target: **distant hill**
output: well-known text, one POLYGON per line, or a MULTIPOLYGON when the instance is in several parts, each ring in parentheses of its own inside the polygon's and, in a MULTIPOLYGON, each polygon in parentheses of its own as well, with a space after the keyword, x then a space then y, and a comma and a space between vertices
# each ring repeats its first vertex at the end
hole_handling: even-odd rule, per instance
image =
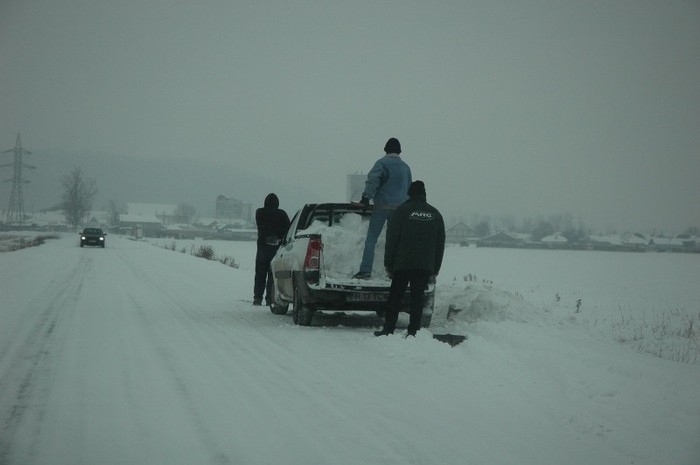
MULTIPOLYGON (((26 170, 23 177, 31 182, 23 186, 25 211, 29 213, 50 208, 60 203, 63 176, 69 173, 74 166, 79 166, 87 176, 96 180, 98 191, 93 206, 93 210, 101 210, 110 199, 122 203, 188 203, 196 208, 198 216, 213 216, 216 197, 221 194, 251 203, 255 208, 262 206, 265 196, 272 191, 280 196, 281 206, 291 215, 304 203, 322 201, 317 194, 285 180, 279 180, 238 169, 234 166, 202 161, 166 160, 144 160, 133 157, 88 153, 70 153, 59 151, 37 151, 25 157, 25 163, 35 166, 34 170, 26 170)), ((9 203, 11 183, 0 183, 0 211, 5 211, 9 203)), ((12 179, 12 167, 4 167, 0 172, 0 180, 12 179)), ((0 160, 3 164, 12 162, 11 157, 0 160)))

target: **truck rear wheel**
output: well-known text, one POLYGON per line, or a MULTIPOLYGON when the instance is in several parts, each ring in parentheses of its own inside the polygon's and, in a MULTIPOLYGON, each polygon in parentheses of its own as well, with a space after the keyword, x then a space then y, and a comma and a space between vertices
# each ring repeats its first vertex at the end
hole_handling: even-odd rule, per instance
POLYGON ((313 309, 304 303, 302 299, 299 291, 296 284, 294 286, 293 308, 292 311, 293 320, 296 325, 305 326, 310 326, 313 316, 313 309))

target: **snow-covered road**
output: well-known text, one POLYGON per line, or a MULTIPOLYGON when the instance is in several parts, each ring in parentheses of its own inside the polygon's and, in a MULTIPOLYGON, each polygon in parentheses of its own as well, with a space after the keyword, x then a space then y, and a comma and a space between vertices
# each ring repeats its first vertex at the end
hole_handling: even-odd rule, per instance
POLYGON ((549 324, 506 321, 484 326, 468 342, 453 349, 434 340, 423 330, 415 340, 371 337, 371 330, 380 323, 375 316, 322 317, 315 327, 304 328, 249 303, 253 277, 249 271, 109 235, 106 249, 77 247, 77 238, 70 235, 38 247, 0 255, 0 464, 103 464, 492 464, 697 464, 700 456, 700 408, 698 392, 700 373, 697 366, 675 363, 637 354, 612 343, 606 344, 575 327, 553 331, 549 324))

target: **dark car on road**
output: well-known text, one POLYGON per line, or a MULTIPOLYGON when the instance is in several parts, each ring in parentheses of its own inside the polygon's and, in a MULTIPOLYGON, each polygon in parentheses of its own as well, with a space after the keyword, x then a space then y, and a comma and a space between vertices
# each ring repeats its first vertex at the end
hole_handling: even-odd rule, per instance
POLYGON ((84 245, 105 247, 105 238, 106 234, 99 228, 85 228, 80 234, 80 247, 86 246, 84 245))

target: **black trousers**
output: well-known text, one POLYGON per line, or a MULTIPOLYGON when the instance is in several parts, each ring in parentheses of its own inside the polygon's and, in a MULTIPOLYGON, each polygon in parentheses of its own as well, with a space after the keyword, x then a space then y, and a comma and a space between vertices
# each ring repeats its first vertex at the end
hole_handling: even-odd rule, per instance
POLYGON ((269 300, 271 294, 272 278, 272 274, 270 265, 271 261, 274 257, 279 246, 263 245, 257 248, 255 268, 254 289, 254 299, 258 299, 262 300, 264 292, 266 294, 266 298, 269 300))
POLYGON ((399 270, 393 274, 387 306, 385 314, 384 330, 390 331, 394 331, 396 327, 401 301, 405 292, 410 283, 410 316, 408 330, 409 333, 415 333, 420 329, 423 311, 425 290, 432 274, 429 270, 399 270))

